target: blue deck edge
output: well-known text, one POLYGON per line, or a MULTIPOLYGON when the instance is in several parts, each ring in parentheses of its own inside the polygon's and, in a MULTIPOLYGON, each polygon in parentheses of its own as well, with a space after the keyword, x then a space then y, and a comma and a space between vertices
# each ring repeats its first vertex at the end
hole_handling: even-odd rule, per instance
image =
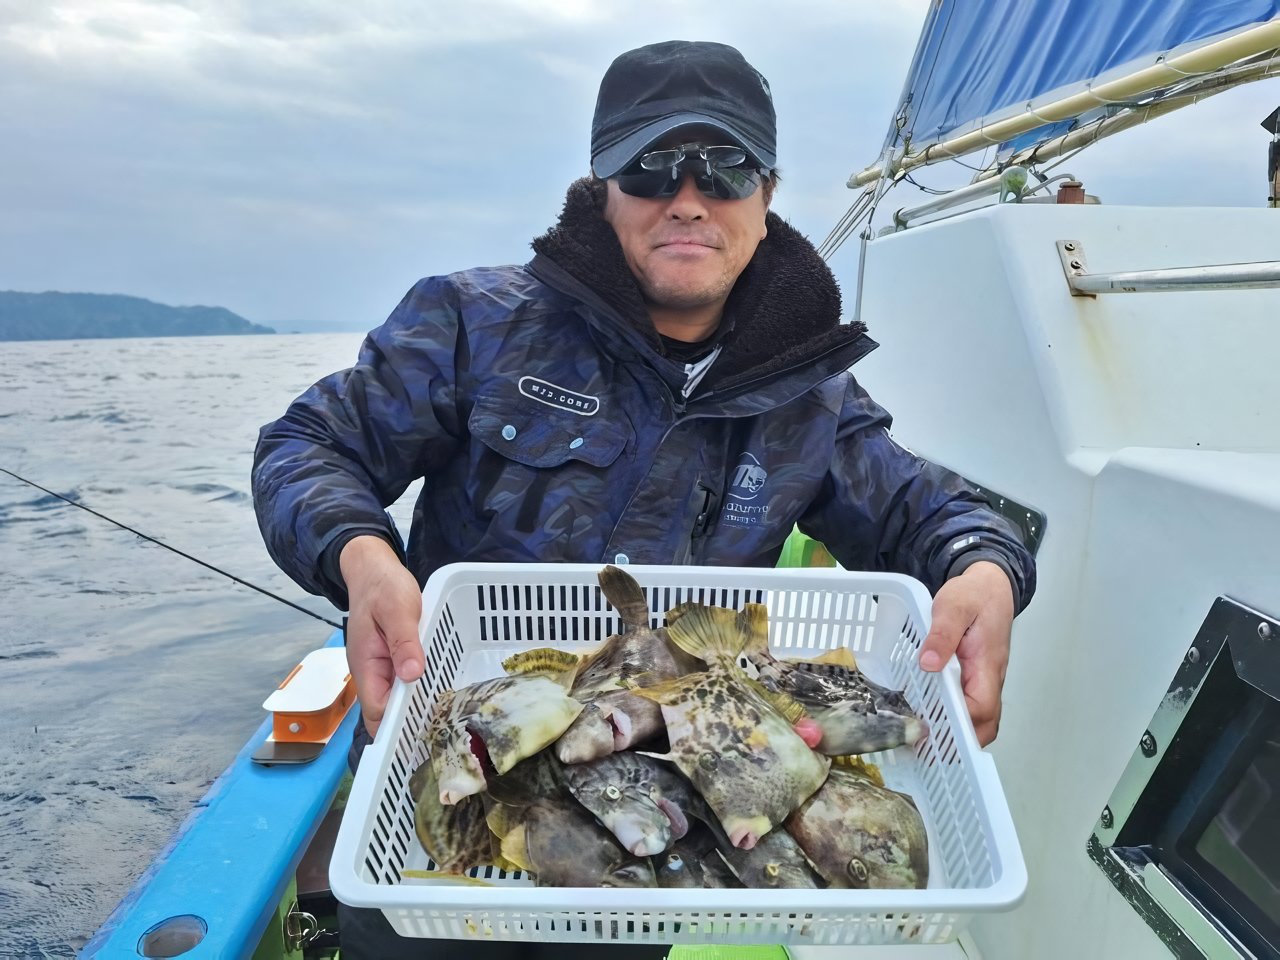
MULTIPOLYGON (((278 905, 307 846, 329 808, 343 774, 358 712, 353 706, 317 760, 302 765, 263 767, 250 761, 250 756, 272 731, 269 716, 197 804, 168 845, 152 862, 79 954, 83 957, 136 958, 142 936, 158 923, 173 916, 194 915, 204 919, 209 931, 199 944, 181 956, 186 960, 251 957, 278 905)), ((325 646, 342 646, 342 631, 335 631, 325 646)))

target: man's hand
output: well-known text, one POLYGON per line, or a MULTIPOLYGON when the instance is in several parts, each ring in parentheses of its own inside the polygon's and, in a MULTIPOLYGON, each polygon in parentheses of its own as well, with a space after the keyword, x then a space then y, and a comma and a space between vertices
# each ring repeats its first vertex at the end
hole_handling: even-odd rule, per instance
POLYGON ((942 586, 935 596, 932 608, 932 627, 924 642, 919 661, 922 669, 932 672, 941 670, 953 653, 957 656, 961 670, 961 683, 979 742, 984 747, 996 739, 1001 711, 1001 692, 1009 659, 1011 627, 1014 615, 1012 586, 1005 572, 994 562, 978 561, 942 586))
POLYGON ((348 591, 350 608, 347 626, 347 658, 366 726, 371 735, 375 733, 383 717, 394 677, 409 683, 423 674, 423 656, 418 630, 421 608, 421 593, 415 580, 386 541, 376 536, 357 536, 344 546, 339 557, 339 566, 348 591))

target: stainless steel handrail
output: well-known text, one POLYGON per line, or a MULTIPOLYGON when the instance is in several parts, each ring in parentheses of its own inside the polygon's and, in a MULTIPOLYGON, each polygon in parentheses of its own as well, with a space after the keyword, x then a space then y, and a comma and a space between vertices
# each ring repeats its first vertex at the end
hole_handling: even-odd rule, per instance
POLYGON ((1073 296, 1095 296, 1099 294, 1269 288, 1280 287, 1280 261, 1266 261, 1092 274, 1088 272, 1082 244, 1071 241, 1058 241, 1056 245, 1061 258, 1068 285, 1073 296))
POLYGON ((1028 184, 1028 171, 1022 167, 1010 167, 1002 171, 913 207, 901 208, 893 214, 894 228, 903 229, 922 218, 962 204, 981 199, 991 194, 1000 194, 1000 202, 1013 202, 1018 203, 1042 190, 1046 190, 1055 183, 1074 178, 1068 173, 1061 174, 1028 184))

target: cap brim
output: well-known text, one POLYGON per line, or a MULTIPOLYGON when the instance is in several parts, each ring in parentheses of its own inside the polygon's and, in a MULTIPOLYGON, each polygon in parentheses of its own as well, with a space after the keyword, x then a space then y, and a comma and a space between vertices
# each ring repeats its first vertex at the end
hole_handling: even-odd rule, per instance
POLYGON ((654 143, 669 133, 685 126, 698 125, 710 126, 722 131, 745 149, 748 153, 761 167, 771 170, 776 166, 776 157, 763 150, 732 126, 719 119, 696 113, 683 113, 662 118, 634 131, 617 143, 603 149, 592 158, 592 172, 601 179, 610 179, 628 167, 654 143))

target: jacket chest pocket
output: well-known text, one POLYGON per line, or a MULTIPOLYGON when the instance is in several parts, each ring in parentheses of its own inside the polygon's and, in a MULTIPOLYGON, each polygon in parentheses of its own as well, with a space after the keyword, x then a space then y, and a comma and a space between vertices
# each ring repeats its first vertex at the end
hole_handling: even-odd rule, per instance
POLYGON ((538 469, 553 468, 576 462, 599 468, 608 467, 616 461, 626 447, 630 432, 624 425, 594 416, 586 417, 549 408, 545 414, 499 398, 481 397, 476 402, 468 421, 470 433, 488 448, 505 459, 538 469))

